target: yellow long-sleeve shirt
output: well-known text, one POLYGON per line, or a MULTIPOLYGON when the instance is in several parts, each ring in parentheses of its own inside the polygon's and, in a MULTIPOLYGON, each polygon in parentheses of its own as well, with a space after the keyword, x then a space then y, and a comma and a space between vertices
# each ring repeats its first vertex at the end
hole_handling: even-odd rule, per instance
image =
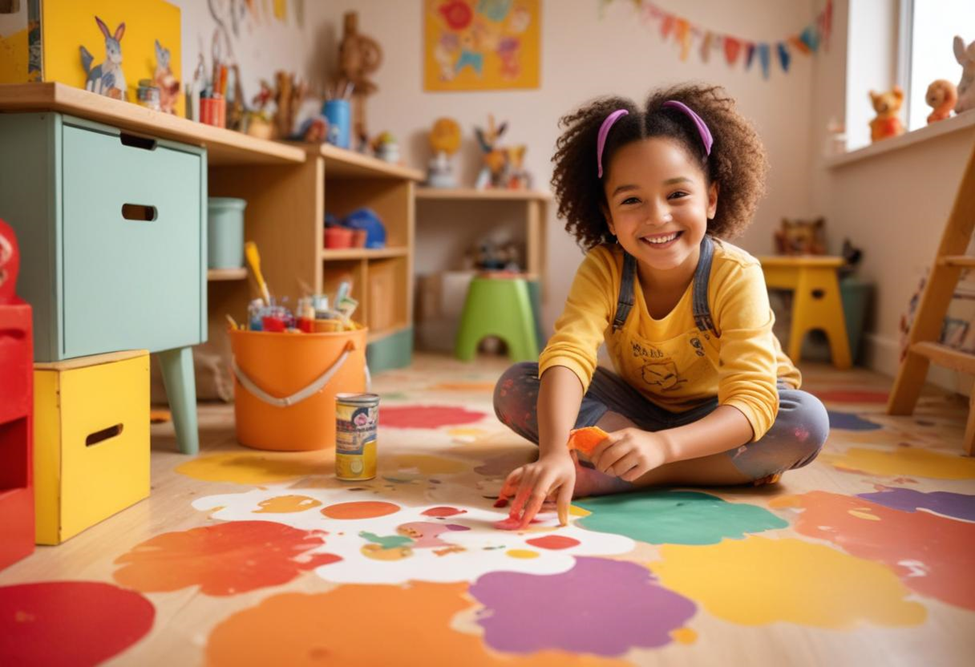
POLYGON ((624 325, 617 333, 612 331, 623 270, 623 250, 618 246, 600 245, 589 252, 576 273, 564 310, 555 325, 555 332, 539 359, 539 375, 554 366, 565 366, 576 374, 587 391, 596 367, 598 346, 605 340, 617 374, 653 403, 672 412, 682 412, 717 396, 719 404, 737 407, 751 424, 756 441, 772 426, 778 411, 777 378, 798 389, 802 379, 799 372, 784 353, 772 330, 774 319, 761 266, 754 257, 727 242, 716 241, 708 288, 708 302, 718 335, 698 330, 693 317, 693 283, 688 286, 676 307, 660 320, 650 316, 639 280, 634 280, 634 305, 624 325))

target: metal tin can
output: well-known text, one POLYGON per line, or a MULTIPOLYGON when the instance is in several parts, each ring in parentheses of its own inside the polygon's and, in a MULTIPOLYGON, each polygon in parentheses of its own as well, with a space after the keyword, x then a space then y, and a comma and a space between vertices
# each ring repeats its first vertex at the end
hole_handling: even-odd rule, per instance
POLYGON ((363 481, 372 479, 376 476, 377 462, 377 433, 379 406, 379 395, 366 393, 358 394, 341 393, 336 396, 336 456, 335 469, 338 480, 363 481))

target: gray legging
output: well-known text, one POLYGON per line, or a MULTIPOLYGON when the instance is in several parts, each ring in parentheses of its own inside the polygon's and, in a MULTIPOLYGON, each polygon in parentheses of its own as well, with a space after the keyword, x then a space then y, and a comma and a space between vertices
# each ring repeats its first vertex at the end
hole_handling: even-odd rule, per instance
MULTIPOLYGON (((814 395, 779 384, 780 407, 775 421, 769 431, 759 440, 726 452, 737 469, 751 480, 757 480, 808 464, 817 456, 829 433, 829 422, 826 409, 814 395)), ((589 389, 582 401, 575 428, 593 426, 609 410, 624 416, 646 431, 659 431, 695 422, 718 408, 717 398, 682 413, 672 413, 652 403, 615 374, 600 367, 596 371, 589 389)), ((540 386, 537 363, 520 363, 511 367, 502 376, 495 387, 494 406, 498 418, 516 433, 537 444, 538 436, 536 405, 540 386)))

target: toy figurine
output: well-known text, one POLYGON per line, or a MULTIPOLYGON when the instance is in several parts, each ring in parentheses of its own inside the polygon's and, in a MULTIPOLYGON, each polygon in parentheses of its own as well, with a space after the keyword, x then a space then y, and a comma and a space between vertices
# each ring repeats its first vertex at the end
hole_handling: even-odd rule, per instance
POLYGON ((507 128, 507 122, 502 122, 499 126, 495 124, 494 115, 490 115, 487 130, 475 127, 475 133, 483 153, 484 164, 476 180, 475 187, 481 189, 504 187, 504 175, 507 158, 504 151, 498 145, 498 141, 507 128))
MULTIPOLYGON (((294 130, 295 120, 301 103, 307 92, 307 83, 297 80, 295 76, 279 70, 276 74, 276 89, 274 95, 274 100, 276 104, 276 109, 273 119, 276 138, 284 139, 290 136, 294 130)), ((262 93, 264 85, 262 81, 262 93)))
POLYGON ((927 90, 925 98, 927 104, 932 107, 933 111, 927 118, 927 123, 929 124, 949 117, 957 101, 957 91, 955 85, 948 81, 943 79, 939 79, 931 83, 927 90))
POLYGON ((975 40, 965 47, 963 39, 959 36, 955 36, 953 46, 956 59, 963 69, 962 76, 957 87, 958 100, 954 109, 955 113, 959 114, 975 108, 975 40))
POLYGON ((395 138, 389 131, 379 134, 373 141, 371 147, 376 157, 384 161, 391 163, 398 163, 400 160, 400 154, 398 144, 395 138))
POLYGON ((457 122, 449 118, 440 118, 434 124, 429 136, 430 145, 435 154, 434 158, 429 162, 427 183, 430 187, 439 188, 454 188, 458 185, 449 159, 460 147, 461 140, 460 127, 457 122))
POLYGON ((155 39, 156 65, 153 82, 155 87, 159 89, 159 102, 160 110, 166 113, 175 114, 175 108, 179 97, 180 83, 173 74, 170 63, 171 52, 162 46, 159 41, 155 39))
POLYGON ((874 142, 891 137, 898 136, 905 131, 899 114, 904 98, 903 90, 897 85, 891 91, 878 94, 873 91, 869 93, 877 117, 870 121, 871 139, 874 142))

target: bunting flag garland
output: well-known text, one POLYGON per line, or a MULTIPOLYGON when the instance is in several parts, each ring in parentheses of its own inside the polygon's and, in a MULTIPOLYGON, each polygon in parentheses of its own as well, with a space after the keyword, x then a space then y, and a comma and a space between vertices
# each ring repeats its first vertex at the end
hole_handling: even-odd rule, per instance
MULTIPOLYGON (((761 66, 763 78, 769 79, 774 49, 778 64, 783 73, 788 73, 794 55, 811 56, 828 48, 832 25, 833 0, 825 0, 825 6, 813 20, 800 31, 778 40, 764 41, 752 40, 730 35, 705 27, 697 25, 685 18, 662 9, 650 0, 629 0, 648 25, 658 21, 661 38, 664 42, 672 41, 678 45, 680 61, 687 61, 696 40, 700 43, 698 53, 703 63, 709 63, 712 51, 722 52, 728 67, 736 67, 740 57, 745 71, 750 71, 756 56, 761 66)), ((601 10, 615 0, 601 0, 601 10)))

